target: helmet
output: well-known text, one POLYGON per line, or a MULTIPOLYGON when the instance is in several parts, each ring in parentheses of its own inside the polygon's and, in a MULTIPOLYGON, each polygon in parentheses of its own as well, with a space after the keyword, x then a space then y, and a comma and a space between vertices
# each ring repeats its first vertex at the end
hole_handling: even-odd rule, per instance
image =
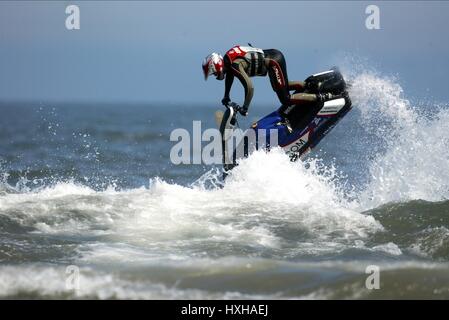
POLYGON ((224 68, 223 57, 217 53, 213 53, 209 54, 203 61, 202 65, 203 71, 205 78, 206 81, 208 77, 208 76, 212 74, 214 74, 218 80, 223 80, 224 76, 224 68))

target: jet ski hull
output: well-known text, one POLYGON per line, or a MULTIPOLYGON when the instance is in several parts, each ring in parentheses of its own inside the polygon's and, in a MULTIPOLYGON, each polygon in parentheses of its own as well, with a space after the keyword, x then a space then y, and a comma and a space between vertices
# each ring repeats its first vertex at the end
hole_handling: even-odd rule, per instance
MULTIPOLYGON (((280 115, 279 110, 275 111, 254 123, 251 129, 255 131, 256 137, 256 141, 260 141, 258 136, 261 134, 265 135, 267 139, 265 148, 276 146, 283 148, 292 160, 296 160, 312 148, 314 148, 344 116, 351 110, 352 106, 349 96, 328 101, 321 105, 318 112, 307 122, 302 125, 296 125, 291 131, 283 119, 280 115), (277 131, 277 145, 271 141, 275 140, 270 138, 273 129, 277 131)), ((255 149, 259 149, 258 144, 255 149)))
POLYGON ((235 129, 237 112, 231 107, 226 110, 220 128, 222 136, 223 162, 225 170, 230 170, 235 166, 237 161, 242 155, 246 157, 252 150, 267 150, 278 146, 285 150, 291 160, 295 161, 317 145, 330 131, 352 108, 352 103, 346 91, 346 84, 340 72, 336 69, 331 70, 310 76, 305 82, 306 92, 313 93, 331 92, 335 97, 331 100, 310 105, 296 106, 289 115, 288 122, 281 115, 279 109, 269 114, 253 124, 245 133, 236 148, 229 147, 230 132, 235 129), (252 136, 254 139, 247 138, 252 136))

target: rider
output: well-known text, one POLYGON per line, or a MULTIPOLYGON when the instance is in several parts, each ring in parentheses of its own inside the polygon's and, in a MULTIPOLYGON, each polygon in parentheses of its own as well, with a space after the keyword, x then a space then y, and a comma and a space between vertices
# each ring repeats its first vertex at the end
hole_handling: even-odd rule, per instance
POLYGON ((252 46, 248 44, 250 46, 235 46, 226 52, 224 58, 216 52, 212 53, 205 58, 202 65, 205 78, 207 81, 208 76, 212 74, 219 80, 225 79, 225 93, 221 103, 228 105, 231 101, 229 96, 234 77, 238 78, 242 84, 245 90, 245 96, 244 103, 240 111, 242 115, 246 116, 248 112, 248 108, 252 99, 254 89, 250 77, 257 76, 265 76, 268 74, 273 89, 276 93, 282 105, 280 112, 284 118, 289 114, 295 105, 300 105, 313 103, 319 101, 326 101, 333 98, 331 93, 319 94, 304 93, 304 82, 298 81, 288 81, 285 58, 280 50, 272 49, 263 50, 252 46), (293 90, 297 90, 300 93, 289 94, 293 90))

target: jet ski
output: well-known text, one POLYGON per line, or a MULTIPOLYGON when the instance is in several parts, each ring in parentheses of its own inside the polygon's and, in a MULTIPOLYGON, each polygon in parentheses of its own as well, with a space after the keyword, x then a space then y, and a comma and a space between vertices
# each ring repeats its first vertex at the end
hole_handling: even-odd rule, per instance
POLYGON ((347 90, 348 86, 338 68, 335 67, 329 70, 312 75, 305 80, 305 88, 303 92, 316 94, 321 93, 331 93, 335 98, 324 102, 320 102, 313 105, 294 106, 286 119, 280 114, 280 108, 257 121, 248 130, 235 134, 239 129, 237 115, 241 108, 233 102, 229 104, 225 112, 217 116, 217 120, 220 119, 219 124, 222 141, 222 151, 223 165, 226 172, 236 166, 239 159, 248 156, 252 151, 261 149, 268 150, 274 147, 281 147, 288 155, 292 161, 296 161, 315 147, 346 114, 351 110, 352 106, 347 90))

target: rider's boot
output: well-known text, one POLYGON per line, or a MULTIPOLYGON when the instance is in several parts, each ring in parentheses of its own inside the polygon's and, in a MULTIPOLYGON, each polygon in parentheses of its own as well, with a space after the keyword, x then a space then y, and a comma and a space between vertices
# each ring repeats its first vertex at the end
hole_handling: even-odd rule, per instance
POLYGON ((280 109, 280 114, 283 119, 282 123, 285 125, 289 132, 290 134, 293 131, 289 121, 288 116, 293 108, 294 108, 294 105, 287 106, 283 105, 280 109))

